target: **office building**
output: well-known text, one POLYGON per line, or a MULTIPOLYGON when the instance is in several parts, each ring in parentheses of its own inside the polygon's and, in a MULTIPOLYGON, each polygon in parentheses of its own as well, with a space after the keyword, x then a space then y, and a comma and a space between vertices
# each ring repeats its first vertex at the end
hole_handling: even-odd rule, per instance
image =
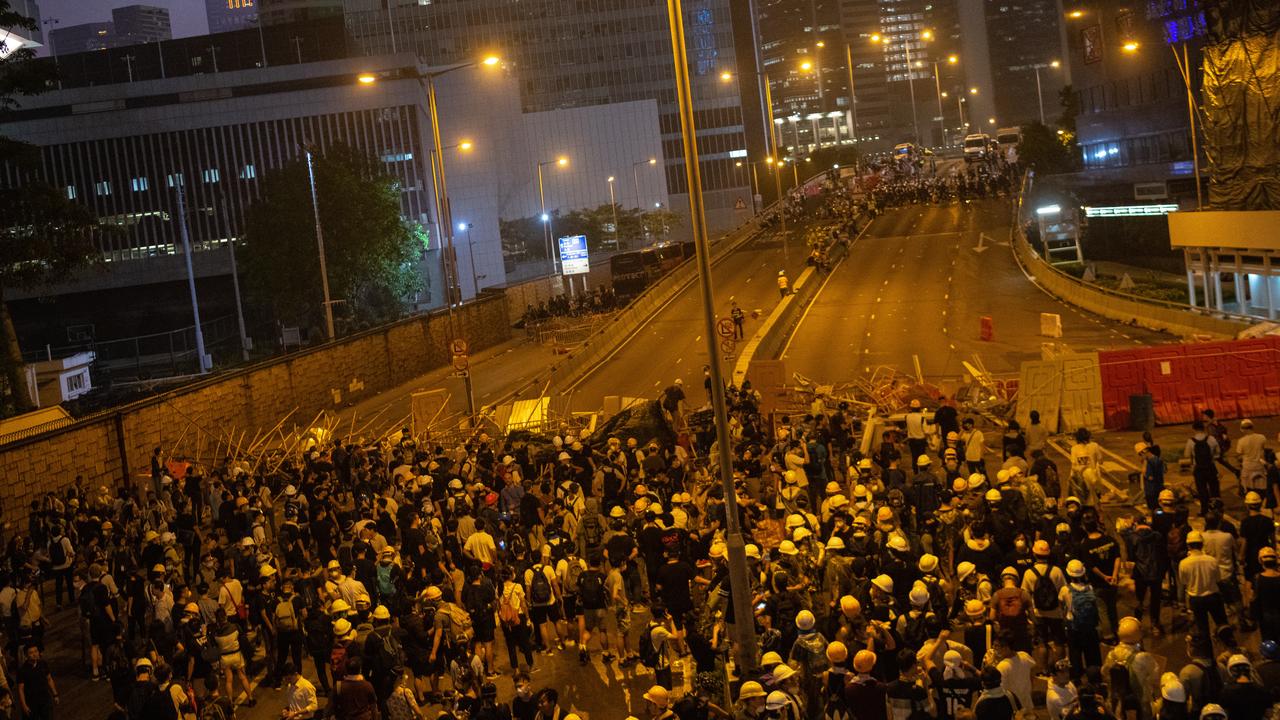
POLYGON ((204 0, 206 8, 206 15, 210 33, 214 34, 256 27, 258 20, 258 0, 204 0))
MULTIPOLYGON (((375 156, 400 184, 402 216, 424 227, 428 238, 419 267, 426 286, 413 303, 420 308, 439 307, 444 297, 441 275, 443 240, 452 233, 461 296, 506 282, 498 220, 532 216, 541 207, 536 184, 536 163, 564 154, 570 166, 544 168, 546 208, 550 211, 599 206, 609 201, 608 175, 630 178, 633 157, 663 157, 656 101, 647 100, 529 114, 521 113, 517 75, 501 68, 471 67, 442 73, 435 78, 453 222, 467 229, 450 233, 436 209, 429 158, 432 146, 426 87, 413 75, 443 70, 420 65, 411 53, 286 64, 291 49, 268 46, 269 67, 258 67, 257 29, 208 37, 184 38, 164 43, 164 66, 157 54, 137 52, 132 82, 119 70, 89 70, 116 64, 120 49, 58 59, 69 71, 63 89, 23 99, 0 126, 0 134, 37 145, 42 155, 39 177, 121 229, 101 239, 105 273, 88 272, 53 287, 7 292, 25 345, 65 344, 68 326, 94 326, 97 339, 122 338, 190 325, 176 193, 183 190, 203 315, 213 319, 234 314, 228 241, 242 235, 246 212, 267 173, 300 156, 304 144, 323 148, 339 141, 375 156), (212 71, 206 48, 223 47, 221 70, 212 71), (372 85, 356 82, 362 72, 379 77, 372 85)), ((646 166, 637 170, 644 201, 670 206, 661 178, 646 166)), ((332 22, 291 30, 331 37, 332 22)), ((0 183, 19 183, 21 178, 0 171, 0 183)), ((629 192, 618 203, 630 205, 629 192)))
MULTIPOLYGON (((433 66, 473 61, 491 51, 506 57, 520 77, 519 100, 526 113, 646 100, 657 101, 666 186, 673 211, 687 212, 686 183, 665 4, 627 0, 594 0, 590 3, 547 0, 513 3, 502 0, 440 0, 425 5, 413 0, 347 0, 348 33, 370 53, 412 50, 433 66)), ((691 80, 699 142, 702 181, 709 225, 715 231, 741 222, 733 207, 750 201, 749 178, 734 164, 748 154, 744 129, 744 111, 750 123, 760 123, 756 107, 742 108, 737 84, 749 81, 739 76, 730 0, 699 0, 684 3, 691 80), (730 81, 720 79, 727 71, 730 81)), ((742 65, 754 76, 750 57, 742 65)))
POLYGON ((282 25, 310 21, 330 17, 343 17, 343 0, 255 0, 258 4, 258 20, 263 26, 282 25))
MULTIPOLYGON (((1088 182, 1116 187, 1116 193, 1133 199, 1136 183, 1146 199, 1157 199, 1164 195, 1195 198, 1186 86, 1170 46, 1180 51, 1184 40, 1192 67, 1199 68, 1206 21, 1199 2, 1192 0, 1177 7, 1167 3, 1122 2, 1100 6, 1093 4, 1068 4, 1065 10, 1069 51, 1068 62, 1079 111, 1076 120, 1077 137, 1088 182)), ((1199 72, 1191 77, 1194 92, 1199 96, 1199 72)))
POLYGON ((165 8, 145 5, 132 5, 112 9, 112 21, 115 41, 118 46, 124 46, 155 42, 172 39, 169 10, 165 8))
POLYGON ((986 36, 991 75, 994 89, 994 116, 999 126, 1013 126, 1039 120, 1042 104, 1046 124, 1052 125, 1061 114, 1060 91, 1067 83, 1068 68, 1064 65, 1063 18, 1059 0, 1009 0, 986 5, 986 36))
POLYGON ((61 55, 96 51, 116 46, 113 22, 105 21, 52 28, 48 34, 53 55, 61 55))
POLYGON ((0 28, 0 44, 4 49, 0 51, 0 56, 26 47, 35 47, 44 44, 44 25, 41 15, 39 6, 36 0, 10 0, 10 7, 13 12, 31 19, 35 24, 35 29, 26 29, 0 28))

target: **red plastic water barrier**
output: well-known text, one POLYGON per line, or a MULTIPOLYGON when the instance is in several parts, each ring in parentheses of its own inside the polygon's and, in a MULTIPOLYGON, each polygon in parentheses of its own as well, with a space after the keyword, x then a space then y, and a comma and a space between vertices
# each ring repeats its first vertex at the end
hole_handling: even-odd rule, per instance
POLYGON ((1280 336, 1245 340, 1163 345, 1145 348, 1099 352, 1102 393, 1106 428, 1121 429, 1129 426, 1129 397, 1136 394, 1151 393, 1157 422, 1162 425, 1195 421, 1203 409, 1212 408, 1220 419, 1280 414, 1280 336))
POLYGON ((993 322, 991 316, 982 316, 980 319, 980 339, 983 341, 993 341, 993 322))

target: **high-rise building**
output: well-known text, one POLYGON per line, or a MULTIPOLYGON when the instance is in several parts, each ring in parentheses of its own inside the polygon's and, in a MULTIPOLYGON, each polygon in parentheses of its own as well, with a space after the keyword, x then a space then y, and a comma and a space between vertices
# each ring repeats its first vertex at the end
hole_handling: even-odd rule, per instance
POLYGON ((1002 126, 1018 125, 1040 119, 1040 107, 1043 102, 1045 120, 1050 124, 1061 114, 1059 91, 1065 84, 1065 50, 1063 46, 1062 19, 1058 0, 1006 0, 999 3, 986 3, 986 34, 994 92, 994 116, 1002 126), (1040 75, 1037 89, 1037 71, 1040 75))
POLYGON ((52 51, 55 55, 85 52, 105 49, 116 46, 113 22, 92 22, 62 27, 54 27, 48 34, 52 51))
POLYGON ((342 17, 344 7, 343 0, 256 0, 259 6, 258 12, 259 22, 265 26, 304 22, 330 17, 342 17))
POLYGON ((154 42, 172 39, 169 10, 165 8, 145 5, 131 5, 113 9, 112 16, 116 41, 120 46, 154 42))
POLYGON ((219 33, 248 28, 256 26, 258 21, 258 0, 205 0, 206 12, 210 33, 219 33))
MULTIPOLYGON (((502 55, 520 78, 520 101, 525 112, 533 112, 650 99, 658 102, 666 187, 671 196, 682 196, 687 192, 668 23, 664 4, 638 0, 597 0, 578 2, 542 0, 514 3, 504 0, 438 0, 427 5, 411 0, 347 0, 347 32, 371 54, 412 50, 433 66, 475 61, 488 52, 502 55)), ((701 174, 709 225, 716 230, 742 221, 735 208, 749 205, 749 173, 735 163, 748 154, 738 84, 752 81, 739 76, 730 0, 687 0, 684 4, 689 66, 699 142, 701 174)), ((684 197, 672 197, 672 209, 683 213, 687 205, 684 197)))

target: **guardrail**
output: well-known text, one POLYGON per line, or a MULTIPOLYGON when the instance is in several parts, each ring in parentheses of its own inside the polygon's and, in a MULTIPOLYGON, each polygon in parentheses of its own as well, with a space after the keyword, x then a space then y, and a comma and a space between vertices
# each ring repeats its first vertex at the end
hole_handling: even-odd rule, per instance
POLYGON ((1023 202, 1033 174, 1029 172, 1024 178, 1009 236, 1015 259, 1026 276, 1046 291, 1065 302, 1116 321, 1135 324, 1150 329, 1186 336, 1206 335, 1234 338, 1239 332, 1260 320, 1253 317, 1193 307, 1183 304, 1138 296, 1089 284, 1060 270, 1044 260, 1027 239, 1022 227, 1023 202))

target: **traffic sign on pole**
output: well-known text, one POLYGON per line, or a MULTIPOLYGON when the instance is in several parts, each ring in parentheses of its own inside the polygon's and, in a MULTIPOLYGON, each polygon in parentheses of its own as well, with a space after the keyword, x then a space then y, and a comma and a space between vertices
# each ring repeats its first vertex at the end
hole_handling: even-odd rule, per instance
POLYGON ((720 342, 720 350, 726 355, 732 355, 736 349, 736 344, 734 340, 730 339, 722 339, 720 342))
POLYGON ((716 328, 718 337, 731 340, 734 336, 734 324, 732 318, 723 318, 718 320, 716 328))
POLYGON ((463 370, 467 370, 469 366, 469 359, 467 355, 460 354, 458 355, 454 355, 452 359, 452 364, 454 368, 461 371, 463 370))
POLYGON ((466 355, 468 352, 468 344, 466 340, 462 338, 455 338, 450 341, 450 350, 453 355, 466 355))

